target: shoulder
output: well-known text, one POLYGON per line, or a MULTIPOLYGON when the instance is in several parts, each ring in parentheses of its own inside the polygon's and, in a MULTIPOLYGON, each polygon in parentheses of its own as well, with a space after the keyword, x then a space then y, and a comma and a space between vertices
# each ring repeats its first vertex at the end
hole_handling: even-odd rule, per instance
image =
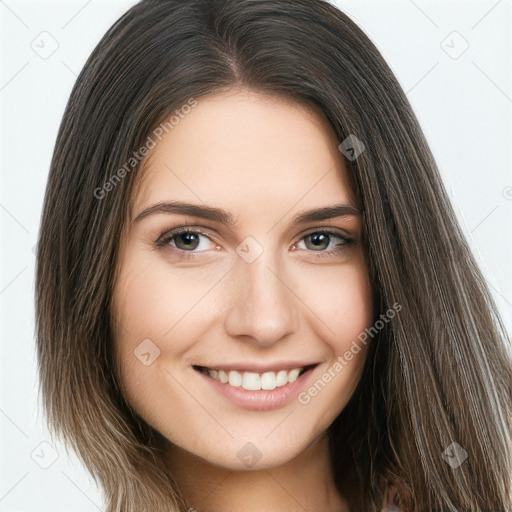
POLYGON ((381 506, 380 512, 403 512, 404 510, 401 504, 398 491, 397 491, 396 487, 391 484, 387 486, 384 496, 384 499, 381 506))

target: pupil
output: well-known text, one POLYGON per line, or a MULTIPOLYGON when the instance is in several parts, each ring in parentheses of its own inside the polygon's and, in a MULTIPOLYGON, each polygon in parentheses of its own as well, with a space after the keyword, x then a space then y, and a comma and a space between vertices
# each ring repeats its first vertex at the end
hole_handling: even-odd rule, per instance
POLYGON ((328 241, 329 235, 328 235, 324 233, 315 233, 310 235, 309 235, 314 245, 314 248, 319 248, 319 247, 323 249, 327 246, 328 246, 328 241), (322 247, 321 245, 323 242, 324 246, 322 247), (325 245, 325 242, 327 242, 327 245, 325 245))
POLYGON ((178 240, 180 243, 184 241, 185 247, 183 248, 188 249, 195 249, 197 246, 198 239, 198 235, 194 233, 183 233, 179 235, 178 236, 178 240), (189 247, 191 243, 194 247, 189 247), (197 243, 194 245, 194 241, 197 243))

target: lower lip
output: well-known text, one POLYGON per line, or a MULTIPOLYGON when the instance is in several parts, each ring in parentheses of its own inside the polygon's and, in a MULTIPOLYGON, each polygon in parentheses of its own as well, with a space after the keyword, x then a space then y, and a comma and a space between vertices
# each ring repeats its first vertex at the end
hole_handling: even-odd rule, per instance
POLYGON ((301 388, 305 387, 318 364, 305 372, 301 375, 293 382, 271 390, 262 390, 250 391, 240 387, 236 387, 232 386, 227 383, 223 383, 197 370, 195 370, 213 389, 226 398, 234 405, 244 409, 255 411, 263 411, 279 409, 290 403, 300 392, 301 388))

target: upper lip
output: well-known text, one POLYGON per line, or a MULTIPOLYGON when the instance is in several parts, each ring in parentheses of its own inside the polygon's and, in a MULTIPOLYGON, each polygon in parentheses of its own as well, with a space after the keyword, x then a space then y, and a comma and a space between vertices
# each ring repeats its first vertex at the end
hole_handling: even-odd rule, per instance
POLYGON ((220 363, 217 365, 193 365, 202 368, 231 371, 232 370, 247 372, 262 373, 269 371, 291 370, 297 368, 302 368, 312 366, 317 366, 318 362, 286 361, 281 361, 281 362, 261 364, 255 363, 220 363))

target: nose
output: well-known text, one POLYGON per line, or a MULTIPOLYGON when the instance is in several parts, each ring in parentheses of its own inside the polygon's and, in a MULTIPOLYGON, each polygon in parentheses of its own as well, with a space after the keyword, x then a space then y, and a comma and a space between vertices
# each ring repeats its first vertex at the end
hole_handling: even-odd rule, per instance
POLYGON ((269 347, 298 330, 299 316, 296 296, 293 291, 293 284, 275 264, 271 266, 270 257, 266 257, 266 251, 261 256, 250 264, 240 259, 236 262, 231 279, 231 295, 230 306, 225 319, 225 330, 231 336, 237 338, 248 338, 254 343, 262 347, 269 347))

